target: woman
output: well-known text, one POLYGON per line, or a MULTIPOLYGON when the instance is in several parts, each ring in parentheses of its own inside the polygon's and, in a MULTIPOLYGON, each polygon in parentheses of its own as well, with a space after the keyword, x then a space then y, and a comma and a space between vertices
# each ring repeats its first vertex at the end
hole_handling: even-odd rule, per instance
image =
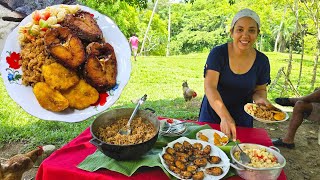
POLYGON ((202 102, 199 117, 199 121, 203 122, 220 123, 221 131, 225 133, 229 138, 236 140, 236 126, 253 127, 253 118, 244 111, 244 104, 253 102, 260 104, 271 105, 267 98, 267 92, 266 88, 270 81, 270 66, 269 61, 266 55, 260 52, 253 47, 257 39, 260 29, 260 18, 255 12, 249 9, 243 9, 236 14, 232 22, 230 31, 233 41, 216 47, 212 49, 208 57, 204 70, 204 81, 205 95, 202 102))
POLYGON ((138 48, 139 39, 137 38, 135 32, 132 36, 132 37, 129 38, 129 43, 131 43, 132 52, 133 52, 134 59, 136 62, 136 59, 138 48))

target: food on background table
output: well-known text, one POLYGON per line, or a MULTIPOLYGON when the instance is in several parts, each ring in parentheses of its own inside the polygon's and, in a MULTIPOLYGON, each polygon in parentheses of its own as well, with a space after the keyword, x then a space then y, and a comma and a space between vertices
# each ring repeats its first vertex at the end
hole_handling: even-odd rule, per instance
MULTIPOLYGON (((269 152, 264 148, 250 148, 246 149, 243 149, 243 150, 250 158, 251 162, 248 164, 245 165, 250 166, 256 168, 269 168, 273 167, 280 166, 277 159, 273 154, 269 152)), ((240 151, 236 151, 234 154, 234 156, 239 162, 240 158, 240 151)))
POLYGON ((211 150, 211 146, 209 145, 204 146, 200 143, 195 143, 191 144, 191 143, 187 141, 181 142, 183 143, 177 142, 171 147, 167 147, 164 154, 161 156, 164 160, 166 165, 168 166, 169 170, 173 172, 183 179, 190 179, 188 178, 196 179, 204 179, 204 172, 200 169, 203 168, 207 173, 207 171, 212 175, 217 176, 222 174, 224 170, 220 169, 219 173, 215 173, 211 172, 212 167, 204 168, 209 164, 218 164, 221 162, 221 158, 217 156, 210 156, 211 150))
POLYGON ((37 92, 36 97, 53 97, 60 100, 55 106, 53 101, 43 100, 41 102, 37 99, 40 105, 44 108, 51 111, 62 111, 69 107, 71 108, 82 109, 86 108, 93 104, 98 100, 97 91, 103 93, 111 89, 116 85, 117 69, 117 61, 113 47, 104 40, 102 32, 92 14, 81 10, 79 5, 61 5, 59 6, 52 6, 32 13, 32 21, 23 26, 19 26, 19 43, 21 47, 22 83, 27 86, 35 86, 36 83, 41 82, 47 83, 46 85, 40 84, 41 88, 51 88, 41 93, 37 90, 32 92, 37 92), (89 43, 98 44, 99 47, 88 47, 91 51, 86 53, 85 48, 89 43), (79 85, 80 79, 87 81, 86 85, 79 85), (85 90, 90 93, 83 93, 73 94, 80 90, 85 90), (103 85, 95 83, 102 79, 103 85), (82 70, 85 63, 87 65, 86 71, 82 70), (52 95, 43 93, 55 92, 52 95), (61 98, 61 96, 69 96, 66 98, 61 98), (57 105, 62 102, 63 106, 57 105), (64 103, 67 98, 68 103, 64 103), (62 75, 64 71, 66 76, 62 75), (95 52, 100 53, 93 55, 95 52), (88 75, 96 73, 95 75, 88 75))
POLYGON ((245 109, 247 113, 257 118, 263 119, 265 120, 276 121, 280 121, 285 119, 286 115, 285 113, 280 110, 277 109, 273 107, 268 107, 264 105, 252 104, 254 103, 250 103, 248 104, 247 104, 245 109))
POLYGON ((156 128, 150 121, 142 119, 141 117, 135 117, 132 121, 131 126, 131 130, 132 130, 130 135, 121 135, 119 132, 118 134, 119 130, 127 124, 128 120, 127 118, 123 118, 116 121, 106 127, 99 127, 98 131, 98 135, 100 139, 109 144, 120 145, 128 145, 137 144, 148 141, 150 139, 155 136, 156 132, 157 134, 156 128))
POLYGON ((35 93, 36 98, 41 106, 45 109, 56 112, 62 111, 69 107, 69 101, 58 91, 51 88, 50 87, 47 83, 43 82, 39 82, 37 83, 36 83, 33 89, 34 95, 35 93))

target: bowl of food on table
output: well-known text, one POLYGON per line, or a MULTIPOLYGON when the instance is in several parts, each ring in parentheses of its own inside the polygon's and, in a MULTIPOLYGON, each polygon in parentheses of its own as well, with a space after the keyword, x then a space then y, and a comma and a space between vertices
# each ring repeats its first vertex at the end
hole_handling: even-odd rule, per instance
POLYGON ((90 127, 90 131, 93 138, 89 141, 94 145, 104 154, 107 156, 117 160, 131 160, 136 159, 140 157, 149 151, 153 146, 157 140, 159 132, 160 127, 160 123, 156 115, 152 112, 148 110, 138 110, 136 114, 131 123, 131 133, 127 135, 119 133, 120 129, 124 127, 127 123, 131 115, 134 110, 133 108, 120 108, 104 112, 97 117, 93 122, 90 127))
POLYGON ((273 146, 269 147, 257 144, 245 143, 238 144, 244 152, 250 157, 250 162, 246 164, 243 163, 240 158, 240 150, 238 146, 233 146, 230 153, 232 160, 231 166, 236 170, 238 175, 244 179, 261 180, 261 179, 276 180, 279 176, 282 170, 286 164, 286 159, 281 155, 279 150, 273 146))

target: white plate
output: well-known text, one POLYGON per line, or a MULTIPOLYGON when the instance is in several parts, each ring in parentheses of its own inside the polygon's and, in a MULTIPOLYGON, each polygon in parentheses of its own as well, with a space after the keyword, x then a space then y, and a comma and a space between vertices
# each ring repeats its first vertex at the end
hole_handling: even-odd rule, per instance
POLYGON ((244 107, 244 111, 255 119, 255 120, 266 123, 276 123, 283 122, 289 119, 289 116, 287 112, 281 111, 281 112, 285 113, 286 116, 285 119, 281 120, 268 120, 256 117, 248 112, 248 106, 252 105, 254 103, 247 103, 244 107))
MULTIPOLYGON (((211 129, 203 129, 205 130, 200 130, 196 135, 196 139, 198 140, 202 140, 199 138, 199 134, 201 133, 207 137, 208 137, 208 142, 214 145, 215 145, 214 142, 214 133, 216 133, 220 135, 220 137, 228 137, 222 132, 217 130, 211 129)), ((222 145, 223 146, 224 146, 229 143, 227 142, 222 145)))
POLYGON ((186 132, 187 131, 187 127, 183 124, 176 125, 173 127, 173 131, 170 131, 170 133, 166 133, 166 131, 162 131, 162 129, 166 122, 171 120, 174 121, 170 124, 174 124, 181 123, 182 121, 175 119, 164 119, 166 120, 161 120, 160 123, 160 134, 163 136, 167 136, 171 137, 180 136, 186 132))
POLYGON ((130 59, 131 53, 127 39, 122 33, 114 22, 108 17, 90 8, 84 6, 80 6, 81 10, 87 11, 94 15, 106 41, 113 46, 117 60, 117 69, 118 71, 116 88, 107 92, 108 94, 107 102, 102 106, 91 106, 83 110, 70 110, 58 113, 49 111, 41 107, 35 97, 30 86, 21 85, 21 79, 16 81, 8 81, 8 75, 22 75, 21 67, 18 69, 9 68, 9 65, 6 61, 6 57, 10 55, 6 52, 13 52, 20 53, 21 50, 18 41, 18 28, 25 25, 32 20, 31 15, 27 16, 7 37, 4 48, 1 55, 0 70, 7 91, 11 98, 22 107, 25 111, 34 116, 44 120, 52 120, 70 122, 76 122, 84 120, 105 110, 112 106, 118 99, 122 91, 128 82, 130 77, 131 67, 131 63, 130 59))
POLYGON ((192 144, 196 143, 200 143, 205 147, 206 145, 210 145, 211 147, 211 151, 210 155, 213 156, 218 156, 221 158, 221 162, 218 164, 214 164, 206 163, 208 164, 204 167, 201 167, 200 170, 203 170, 205 174, 204 180, 218 180, 223 178, 228 172, 230 168, 230 160, 226 154, 219 148, 215 146, 212 144, 199 140, 190 139, 185 137, 179 137, 181 138, 174 140, 176 141, 169 142, 167 146, 163 148, 163 151, 159 154, 161 162, 167 171, 173 176, 179 179, 182 179, 178 175, 171 171, 167 165, 162 157, 168 147, 173 147, 174 144, 178 142, 182 143, 181 144, 185 141, 187 141, 192 144), (205 173, 204 169, 210 167, 219 167, 223 169, 223 174, 222 174, 218 176, 209 175, 205 173))

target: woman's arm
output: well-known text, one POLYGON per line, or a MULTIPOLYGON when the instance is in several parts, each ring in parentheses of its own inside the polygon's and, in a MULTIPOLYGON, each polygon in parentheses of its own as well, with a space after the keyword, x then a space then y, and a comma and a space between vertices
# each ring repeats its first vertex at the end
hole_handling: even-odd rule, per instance
POLYGON ((236 139, 236 131, 234 119, 231 116, 229 112, 225 106, 220 95, 220 94, 217 89, 217 85, 219 80, 219 77, 220 73, 216 71, 212 70, 207 70, 205 78, 204 85, 205 93, 208 99, 210 105, 219 116, 221 120, 220 127, 222 132, 223 132, 230 138, 232 137, 235 141, 236 139))
POLYGON ((257 104, 263 104, 267 106, 269 106, 272 104, 268 101, 267 96, 267 84, 263 84, 265 85, 257 85, 254 90, 254 93, 252 97, 254 102, 257 104))

